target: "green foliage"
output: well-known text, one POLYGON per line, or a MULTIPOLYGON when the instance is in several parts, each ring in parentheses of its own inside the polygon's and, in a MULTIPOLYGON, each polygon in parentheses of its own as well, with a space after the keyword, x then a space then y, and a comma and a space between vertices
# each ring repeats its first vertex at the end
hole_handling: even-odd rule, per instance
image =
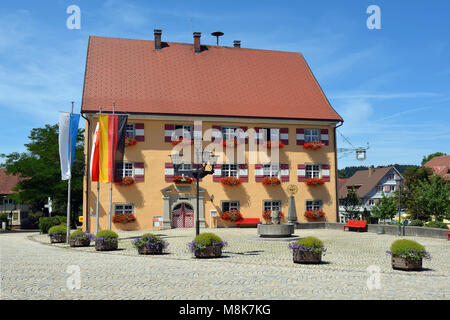
POLYGON ((295 253, 299 251, 302 252, 322 253, 326 251, 325 247, 324 246, 323 241, 315 237, 311 236, 303 238, 302 238, 296 241, 289 243, 288 247, 295 253))
POLYGON ((436 157, 442 156, 446 156, 448 154, 440 152, 436 152, 436 153, 431 154, 427 156, 424 156, 422 161, 421 164, 423 166, 432 159, 436 157))
POLYGON ((193 241, 196 242, 198 242, 200 245, 205 247, 210 246, 214 243, 217 243, 222 242, 222 239, 218 236, 213 233, 201 233, 195 237, 193 241))
POLYGON ((346 217, 351 220, 355 219, 359 216, 360 212, 361 200, 358 195, 357 192, 356 188, 353 186, 348 190, 347 195, 345 198, 340 200, 340 202, 344 209, 346 217))
POLYGON ((0 213, 0 225, 1 223, 2 222, 8 222, 8 213, 0 213))
MULTIPOLYGON (((32 129, 29 137, 30 141, 26 146, 27 151, 23 153, 19 153, 15 152, 7 155, 2 155, 5 159, 4 165, 8 174, 20 175, 24 179, 18 183, 14 190, 16 193, 10 197, 17 203, 26 203, 30 204, 33 211, 40 210, 47 202, 48 196, 52 196, 54 212, 66 213, 67 191, 67 181, 61 180, 58 137, 58 124, 54 125, 47 125, 43 128, 36 128, 32 129)), ((82 204, 83 181, 84 169, 84 130, 80 129, 78 133, 75 157, 72 173, 71 190, 72 194, 71 207, 73 212, 77 212, 82 204)), ((72 221, 74 221, 76 215, 72 213, 72 221)))
POLYGON ((425 227, 435 228, 448 229, 449 229, 448 225, 446 223, 439 221, 431 221, 427 223, 426 222, 425 227))
POLYGON ((417 226, 421 227, 424 226, 424 222, 422 220, 416 219, 414 220, 412 220, 409 225, 410 226, 417 226))
POLYGON ((65 225, 55 225, 57 226, 52 226, 48 231, 49 234, 58 234, 65 235, 67 232, 67 226, 65 225))
POLYGON ((148 233, 138 237, 132 241, 132 245, 136 248, 141 248, 145 246, 147 248, 156 250, 159 252, 163 252, 163 251, 168 245, 168 243, 160 238, 159 236, 149 233, 148 233))
POLYGON ((418 181, 416 184, 412 186, 412 195, 414 196, 417 207, 423 214, 429 217, 434 215, 439 220, 446 218, 450 218, 450 184, 445 182, 440 176, 434 175, 427 181, 418 181))
POLYGON ((113 238, 117 239, 118 238, 118 234, 112 231, 108 230, 101 230, 96 234, 96 238, 113 238))
POLYGON ((383 191, 382 196, 382 197, 379 202, 376 203, 371 209, 371 210, 373 217, 380 219, 392 219, 398 212, 398 205, 395 197, 387 197, 383 191))
POLYGON ((90 240, 90 238, 89 234, 84 232, 81 230, 77 230, 73 232, 72 232, 69 237, 71 239, 88 240, 90 240))
POLYGON ((302 238, 296 241, 296 243, 302 246, 306 246, 308 248, 319 248, 323 246, 323 242, 319 239, 315 237, 310 236, 308 237, 302 238))
POLYGON ((39 218, 39 228, 42 233, 48 233, 49 229, 53 226, 56 226, 61 224, 60 220, 58 218, 54 217, 43 217, 39 218))
POLYGON ((424 246, 414 241, 406 239, 401 239, 393 242, 390 249, 390 253, 395 256, 397 256, 405 258, 409 258, 417 260, 424 258, 430 258, 429 254, 425 250, 424 246))

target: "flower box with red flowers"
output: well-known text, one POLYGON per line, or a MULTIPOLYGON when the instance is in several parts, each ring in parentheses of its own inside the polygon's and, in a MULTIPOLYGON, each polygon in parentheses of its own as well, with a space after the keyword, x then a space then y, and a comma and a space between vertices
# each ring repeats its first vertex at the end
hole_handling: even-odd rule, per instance
POLYGON ((175 146, 181 143, 182 144, 193 144, 193 140, 192 140, 188 138, 184 139, 183 137, 179 137, 178 139, 171 142, 173 147, 174 146, 175 146))
POLYGON ((230 211, 221 212, 220 215, 221 219, 233 222, 238 221, 242 219, 242 216, 239 210, 228 210, 230 211))
POLYGON ((312 177, 310 178, 308 178, 305 182, 306 185, 311 186, 323 185, 325 182, 326 181, 322 178, 312 177))
POLYGON ((183 184, 191 184, 194 179, 190 177, 186 176, 174 176, 173 178, 173 182, 183 184))
MULTIPOLYGON (((271 221, 272 218, 271 215, 272 210, 265 210, 263 213, 263 219, 267 221, 271 221)), ((280 210, 280 216, 283 217, 284 217, 283 211, 282 213, 280 210)))
POLYGON ((271 186, 279 185, 281 184, 281 180, 279 178, 275 177, 264 177, 262 180, 262 184, 265 185, 273 185, 271 186))
POLYGON ((113 219, 113 223, 119 223, 124 224, 136 221, 134 214, 130 213, 118 213, 114 215, 113 219))
POLYGON ((221 184, 226 185, 234 186, 242 184, 241 183, 241 179, 233 176, 229 176, 231 177, 225 177, 220 179, 221 184))
POLYGON ((122 179, 119 183, 118 181, 117 184, 127 186, 131 185, 135 183, 135 181, 133 177, 122 177, 122 179))
POLYGON ((276 148, 280 149, 285 147, 283 146, 285 146, 283 142, 279 141, 278 142, 278 143, 270 141, 265 141, 267 142, 264 142, 263 146, 264 146, 268 149, 276 148))
POLYGON ((222 143, 224 147, 226 147, 237 146, 239 143, 238 139, 225 139, 221 141, 223 142, 222 143))
POLYGON ((312 150, 316 150, 322 148, 325 144, 320 141, 313 141, 309 142, 305 142, 303 145, 304 150, 305 149, 312 150))
POLYGON ((321 210, 307 210, 304 215, 306 218, 311 219, 318 219, 324 216, 326 214, 321 210))
POLYGON ((137 144, 137 140, 135 138, 131 137, 127 137, 126 136, 125 141, 126 146, 132 146, 137 144))

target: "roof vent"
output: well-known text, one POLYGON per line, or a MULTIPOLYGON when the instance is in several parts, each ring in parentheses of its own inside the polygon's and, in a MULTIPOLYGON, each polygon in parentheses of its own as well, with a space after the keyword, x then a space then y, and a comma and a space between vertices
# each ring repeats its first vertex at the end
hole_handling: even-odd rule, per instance
POLYGON ((216 31, 216 32, 211 33, 211 35, 216 37, 216 44, 218 47, 219 43, 219 37, 224 35, 224 33, 220 31, 216 31))
POLYGON ((158 29, 154 29, 154 34, 155 50, 157 51, 161 50, 161 38, 162 30, 158 29))
POLYGON ((233 46, 237 48, 240 48, 241 46, 241 41, 239 40, 234 40, 233 42, 233 46))

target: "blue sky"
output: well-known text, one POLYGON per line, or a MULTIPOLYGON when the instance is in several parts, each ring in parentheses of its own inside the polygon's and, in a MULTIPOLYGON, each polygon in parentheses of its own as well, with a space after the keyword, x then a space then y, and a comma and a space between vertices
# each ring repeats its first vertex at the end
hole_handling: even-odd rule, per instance
MULTIPOLYGON (((30 130, 48 123, 57 123, 59 110, 70 111, 70 102, 75 100, 75 111, 80 109, 88 35, 132 38, 152 40, 154 28, 162 28, 164 41, 192 43, 192 31, 202 31, 202 43, 215 44, 215 39, 208 34, 219 29, 225 33, 220 44, 231 46, 234 39, 242 40, 242 47, 302 52, 330 102, 346 122, 337 130, 349 139, 354 147, 370 144, 367 161, 357 161, 353 154, 339 159, 339 168, 352 165, 420 164, 422 156, 439 151, 450 154, 450 24, 450 2, 445 0, 427 1, 365 1, 361 0, 331 1, 235 1, 101 1, 25 1, 17 0, 0 3, 0 113, 0 153, 24 151, 30 130), (78 5, 81 10, 81 30, 69 30, 66 26, 67 15, 66 10, 69 5, 78 5), (365 22, 369 16, 366 12, 368 5, 379 5, 381 12, 381 30, 369 30, 365 22)), ((352 147, 339 136, 338 147, 345 148, 352 147)))

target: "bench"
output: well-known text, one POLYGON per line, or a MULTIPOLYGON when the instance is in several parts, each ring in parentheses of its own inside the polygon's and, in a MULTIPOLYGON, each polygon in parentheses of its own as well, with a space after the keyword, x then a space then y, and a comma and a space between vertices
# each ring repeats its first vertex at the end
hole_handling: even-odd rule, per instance
POLYGON ((260 223, 260 219, 258 218, 244 218, 235 222, 239 229, 241 225, 247 225, 258 224, 260 223))
POLYGON ((447 241, 449 241, 450 239, 450 232, 444 232, 444 236, 446 234, 448 236, 447 241))
POLYGON ((346 227, 350 229, 351 228, 356 228, 359 233, 361 231, 359 230, 367 231, 367 221, 363 220, 364 221, 356 220, 348 220, 346 225, 342 226, 344 227, 344 232, 346 227))

